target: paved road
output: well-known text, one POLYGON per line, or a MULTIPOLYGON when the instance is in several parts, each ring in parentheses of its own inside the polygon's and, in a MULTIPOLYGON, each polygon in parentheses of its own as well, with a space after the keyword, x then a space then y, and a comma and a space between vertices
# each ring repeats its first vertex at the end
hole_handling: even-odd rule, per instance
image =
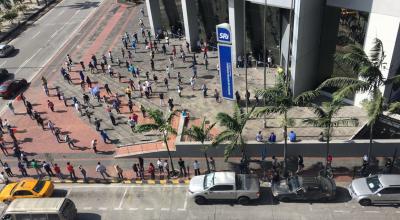
POLYGON ((88 185, 76 185, 61 184, 56 186, 56 196, 66 196, 72 199, 76 203, 81 219, 196 219, 284 219, 361 219, 365 220, 372 219, 400 219, 400 211, 394 207, 372 207, 364 208, 353 201, 348 201, 348 196, 342 187, 339 193, 339 197, 336 202, 328 203, 278 203, 272 200, 269 188, 263 188, 262 197, 260 201, 247 206, 243 206, 228 202, 215 202, 211 204, 199 206, 186 197, 187 186, 178 185, 174 186, 169 185, 165 186, 149 185, 142 186, 134 185, 123 185, 119 184, 103 185, 98 184, 88 185))
MULTIPOLYGON (((0 59, 0 67, 8 69, 10 73, 15 74, 15 78, 26 78, 29 82, 75 33, 84 22, 100 5, 103 0, 89 0, 85 1, 79 0, 68 0, 60 3, 30 26, 15 39, 10 42, 17 49, 15 53, 9 57, 0 59)), ((0 100, 0 106, 4 106, 4 100, 0 100)))

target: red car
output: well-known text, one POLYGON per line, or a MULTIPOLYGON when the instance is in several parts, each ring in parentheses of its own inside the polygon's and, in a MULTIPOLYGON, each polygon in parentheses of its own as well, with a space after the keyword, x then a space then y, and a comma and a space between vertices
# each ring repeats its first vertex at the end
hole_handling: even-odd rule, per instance
POLYGON ((28 82, 24 79, 17 79, 13 80, 8 80, 4 82, 0 85, 0 96, 4 98, 10 98, 15 96, 19 94, 18 93, 24 89, 28 86, 28 82))

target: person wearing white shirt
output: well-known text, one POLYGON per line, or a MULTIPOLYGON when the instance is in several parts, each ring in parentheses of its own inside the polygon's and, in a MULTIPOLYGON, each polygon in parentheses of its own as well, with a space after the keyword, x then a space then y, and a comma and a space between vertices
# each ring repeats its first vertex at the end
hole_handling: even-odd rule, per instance
POLYGON ((258 142, 262 142, 263 141, 263 137, 261 132, 260 130, 256 136, 256 141, 258 142))
POLYGON ((195 173, 195 176, 200 175, 201 175, 200 172, 200 164, 196 159, 193 164, 193 168, 195 173))
POLYGON ((159 158, 157 161, 157 166, 159 169, 160 174, 163 173, 164 173, 162 160, 159 158))

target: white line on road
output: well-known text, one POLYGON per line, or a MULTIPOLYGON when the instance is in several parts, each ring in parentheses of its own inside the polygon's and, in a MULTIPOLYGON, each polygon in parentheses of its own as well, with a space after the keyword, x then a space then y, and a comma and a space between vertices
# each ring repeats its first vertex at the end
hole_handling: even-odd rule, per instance
POLYGON ((146 211, 150 211, 154 210, 154 208, 145 208, 146 211))
POLYGON ((109 209, 105 207, 99 207, 98 210, 104 210, 102 211, 109 209))
POLYGON ((123 204, 124 198, 128 190, 128 188, 126 188, 122 197, 119 205, 118 208, 121 208, 123 204))
POLYGON ((81 10, 80 9, 74 13, 74 16, 78 14, 81 10))
POLYGON ((56 36, 58 32, 58 29, 57 31, 53 33, 50 37, 50 39, 54 38, 56 36))
POLYGON ((170 211, 170 208, 161 208, 161 211, 170 211))
POLYGON ((116 208, 113 209, 115 210, 122 210, 122 208, 118 207, 116 208))
POLYGON ((35 35, 32 36, 32 40, 33 39, 38 36, 41 32, 42 31, 38 31, 35 35))
POLYGON ((129 210, 133 211, 138 210, 138 208, 129 208, 129 210))
POLYGON ((62 10, 58 15, 59 16, 61 16, 65 11, 66 10, 62 10))
POLYGON ((35 53, 22 64, 17 70, 14 74, 17 75, 17 74, 29 61, 39 53, 42 49, 43 48, 39 48, 35 53))
POLYGON ((334 210, 335 213, 349 213, 349 211, 341 210, 334 210))
POLYGON ((397 214, 400 214, 400 211, 396 211, 397 214))
POLYGON ((9 60, 5 60, 4 62, 0 64, 0 68, 1 67, 7 63, 8 61, 9 60))
POLYGON ((65 197, 69 198, 67 197, 69 197, 72 190, 73 189, 69 189, 65 197))
POLYGON ((185 197, 185 199, 184 203, 183 208, 179 208, 176 210, 181 211, 186 211, 187 205, 187 201, 188 195, 186 192, 185 197))
POLYGON ((380 211, 363 211, 366 213, 380 213, 380 211))
POLYGON ((93 208, 91 207, 85 207, 82 209, 87 210, 91 210, 93 208))

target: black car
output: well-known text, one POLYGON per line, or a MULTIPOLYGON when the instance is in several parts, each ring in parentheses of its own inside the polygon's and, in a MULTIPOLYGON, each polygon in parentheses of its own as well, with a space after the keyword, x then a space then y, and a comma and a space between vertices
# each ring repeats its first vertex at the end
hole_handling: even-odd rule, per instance
POLYGON ((17 79, 13 80, 8 80, 4 82, 0 85, 0 96, 2 96, 4 98, 10 98, 15 96, 20 92, 25 89, 28 85, 28 82, 24 79, 17 79))
POLYGON ((7 69, 1 68, 0 69, 0 82, 4 82, 5 81, 9 78, 10 78, 10 75, 7 69))
POLYGON ((334 199, 336 194, 336 185, 333 179, 327 178, 322 176, 312 177, 291 176, 272 185, 271 189, 274 197, 280 201, 286 202, 299 200, 306 201, 329 201, 334 199))
POLYGON ((15 46, 4 44, 0 44, 0 57, 6 57, 11 53, 13 52, 15 48, 13 47, 15 46))

